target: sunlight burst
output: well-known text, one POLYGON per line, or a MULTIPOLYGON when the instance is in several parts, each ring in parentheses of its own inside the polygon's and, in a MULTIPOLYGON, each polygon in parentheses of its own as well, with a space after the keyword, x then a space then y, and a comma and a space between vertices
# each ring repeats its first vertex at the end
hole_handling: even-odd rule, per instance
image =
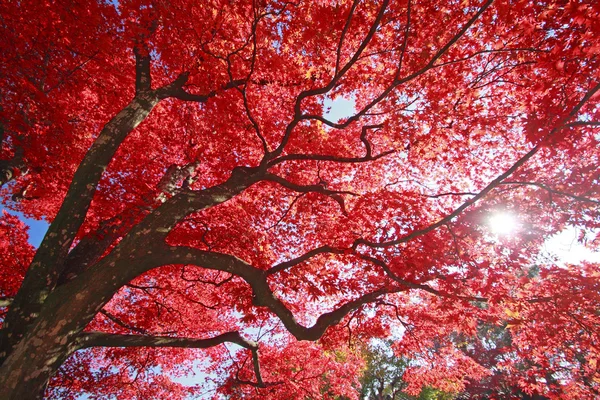
POLYGON ((493 233, 499 235, 506 235, 514 232, 517 226, 517 220, 514 215, 506 212, 500 212, 491 216, 489 220, 489 225, 493 233))

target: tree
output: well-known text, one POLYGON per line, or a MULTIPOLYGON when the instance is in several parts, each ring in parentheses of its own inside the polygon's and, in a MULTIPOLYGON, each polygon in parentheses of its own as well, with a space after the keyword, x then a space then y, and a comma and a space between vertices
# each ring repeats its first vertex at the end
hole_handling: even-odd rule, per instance
MULTIPOLYGON (((503 361, 523 390, 557 397, 590 398, 598 393, 599 282, 597 264, 565 265, 539 257, 546 239, 569 226, 579 228, 591 248, 598 228, 598 166, 600 7, 595 1, 547 2, 506 0, 422 1, 168 1, 49 1, 0 3, 0 73, 2 194, 8 207, 51 224, 4 316, 1 340, 0 398, 74 397, 83 392, 122 398, 182 398, 201 389, 178 382, 198 359, 217 377, 217 394, 249 398, 350 397, 363 363, 353 344, 401 330, 404 336, 393 345, 397 355, 417 356, 421 362, 404 372, 409 392, 425 386, 458 392, 471 379, 491 373, 452 343, 457 334, 476 336, 478 323, 507 324, 512 333, 512 355, 503 361), (498 213, 512 214, 519 223, 511 235, 493 234, 486 221, 498 213), (326 109, 338 97, 355 103, 351 116, 335 120, 326 109), (533 264, 541 269, 537 278, 526 275, 533 264), (532 369, 515 368, 527 360, 532 369)), ((6 237, 22 261, 28 251, 16 231, 6 237)), ((19 274, 3 275, 1 293, 10 293, 19 274)), ((14 220, 3 227, 20 229, 14 220)))
MULTIPOLYGON (((484 324, 478 328, 478 336, 469 338, 460 336, 455 337, 463 351, 483 366, 490 370, 491 374, 480 381, 471 381, 467 383, 463 393, 457 398, 472 399, 507 398, 532 399, 541 400, 548 399, 533 392, 531 396, 523 392, 517 383, 518 377, 513 374, 513 369, 529 370, 533 365, 527 365, 529 360, 524 359, 525 364, 517 364, 511 369, 502 368, 505 359, 513 355, 511 345, 512 340, 510 330, 505 327, 484 324)), ((548 384, 554 383, 550 375, 548 384)))
POLYGON ((366 349, 367 368, 361 377, 361 384, 360 399, 371 400, 450 400, 456 397, 453 393, 445 393, 435 389, 427 387, 422 387, 418 396, 413 396, 403 393, 408 384, 403 380, 403 374, 409 366, 411 360, 400 357, 396 357, 390 349, 390 343, 383 342, 366 349))

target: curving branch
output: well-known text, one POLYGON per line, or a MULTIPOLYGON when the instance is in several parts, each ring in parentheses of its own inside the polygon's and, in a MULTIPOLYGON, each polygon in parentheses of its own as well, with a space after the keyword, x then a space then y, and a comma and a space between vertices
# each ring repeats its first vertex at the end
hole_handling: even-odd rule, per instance
POLYGON ((273 292, 270 287, 267 279, 269 275, 266 271, 257 268, 234 256, 226 254, 199 250, 194 248, 182 246, 168 246, 157 255, 156 261, 163 265, 174 264, 190 264, 209 269, 229 272, 242 278, 249 284, 253 292, 253 305, 261 307, 266 307, 278 317, 289 332, 299 340, 309 340, 314 341, 319 339, 329 327, 335 325, 349 313, 366 304, 374 302, 386 294, 409 290, 407 287, 386 286, 372 292, 367 293, 340 306, 333 311, 322 314, 313 326, 306 327, 297 322, 293 314, 273 292))
POLYGON ((342 249, 334 248, 330 246, 322 246, 312 250, 298 257, 278 264, 266 271, 266 275, 269 276, 286 270, 304 262, 317 255, 322 254, 345 254, 347 251, 347 249, 342 249))
POLYGON ((330 312, 325 313, 318 317, 316 323, 310 327, 305 327, 298 323, 291 312, 286 308, 284 304, 269 291, 258 291, 253 287, 255 298, 254 304, 258 306, 263 306, 268 308, 277 315, 289 332, 299 340, 307 340, 314 341, 319 339, 325 332, 330 327, 340 322, 347 314, 358 309, 364 305, 374 302, 386 294, 398 292, 407 289, 384 287, 372 292, 363 295, 342 305, 330 312))
POLYGON ((245 339, 237 331, 225 333, 215 337, 206 339, 188 338, 161 336, 132 335, 109 334, 101 332, 88 332, 81 334, 76 341, 75 348, 80 349, 95 347, 168 347, 204 349, 216 346, 227 342, 236 344, 251 351, 252 353, 254 370, 257 381, 255 385, 259 387, 267 387, 261 376, 258 354, 258 343, 245 339))
POLYGON ((281 177, 271 173, 264 173, 264 180, 275 182, 286 188, 299 193, 318 193, 330 197, 338 203, 344 215, 347 215, 344 199, 341 195, 343 194, 352 195, 357 195, 356 193, 348 191, 339 191, 327 189, 325 186, 320 184, 316 185, 299 185, 291 182, 281 177))
POLYGON ((395 150, 389 150, 374 156, 373 157, 371 144, 366 137, 367 131, 369 130, 382 128, 384 124, 379 124, 375 125, 367 125, 362 128, 360 139, 364 144, 366 151, 366 155, 362 157, 341 157, 328 155, 308 154, 290 154, 271 160, 267 165, 271 167, 286 161, 297 160, 328 161, 340 163, 360 163, 378 160, 379 159, 395 152, 395 150))

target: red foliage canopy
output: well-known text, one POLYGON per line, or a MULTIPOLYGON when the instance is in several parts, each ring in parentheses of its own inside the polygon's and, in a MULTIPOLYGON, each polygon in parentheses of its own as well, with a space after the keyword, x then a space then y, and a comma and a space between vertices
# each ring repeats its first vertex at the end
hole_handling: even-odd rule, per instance
POLYGON ((599 226, 600 5, 585 1, 450 0, 224 1, 62 1, 0 2, 0 181, 6 206, 52 223, 24 278, 22 271, 34 252, 25 242, 22 223, 5 214, 0 221, 1 296, 15 298, 1 302, 5 314, 1 339, 0 398, 34 398, 46 392, 50 397, 73 398, 84 392, 121 398, 180 398, 212 388, 235 398, 352 398, 363 363, 357 344, 375 338, 396 337, 395 351, 415 361, 405 376, 413 392, 426 385, 459 392, 467 381, 502 372, 526 392, 566 398, 591 398, 599 394, 600 285, 598 264, 567 265, 542 255, 546 239, 570 226, 581 230, 584 244, 593 249, 599 226), (455 337, 477 338, 478 328, 487 324, 508 328, 512 339, 493 364, 461 348, 455 337), (511 214, 519 223, 510 235, 494 234, 487 221, 497 213, 511 214), (335 121, 327 110, 337 98, 356 104, 347 117, 335 121), (191 387, 181 378, 200 368, 214 383, 191 387))

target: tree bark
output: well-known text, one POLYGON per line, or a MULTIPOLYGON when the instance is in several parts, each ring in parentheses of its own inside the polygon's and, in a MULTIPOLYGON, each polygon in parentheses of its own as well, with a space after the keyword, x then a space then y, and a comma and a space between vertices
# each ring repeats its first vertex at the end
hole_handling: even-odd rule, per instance
POLYGON ((7 356, 13 347, 23 336, 27 328, 36 318, 45 299, 54 287, 61 272, 63 264, 73 240, 85 217, 100 178, 120 145, 131 131, 143 121, 159 101, 156 97, 149 95, 137 96, 104 127, 75 173, 65 199, 56 217, 52 223, 26 274, 23 283, 12 304, 5 320, 0 338, 0 360, 7 356))

